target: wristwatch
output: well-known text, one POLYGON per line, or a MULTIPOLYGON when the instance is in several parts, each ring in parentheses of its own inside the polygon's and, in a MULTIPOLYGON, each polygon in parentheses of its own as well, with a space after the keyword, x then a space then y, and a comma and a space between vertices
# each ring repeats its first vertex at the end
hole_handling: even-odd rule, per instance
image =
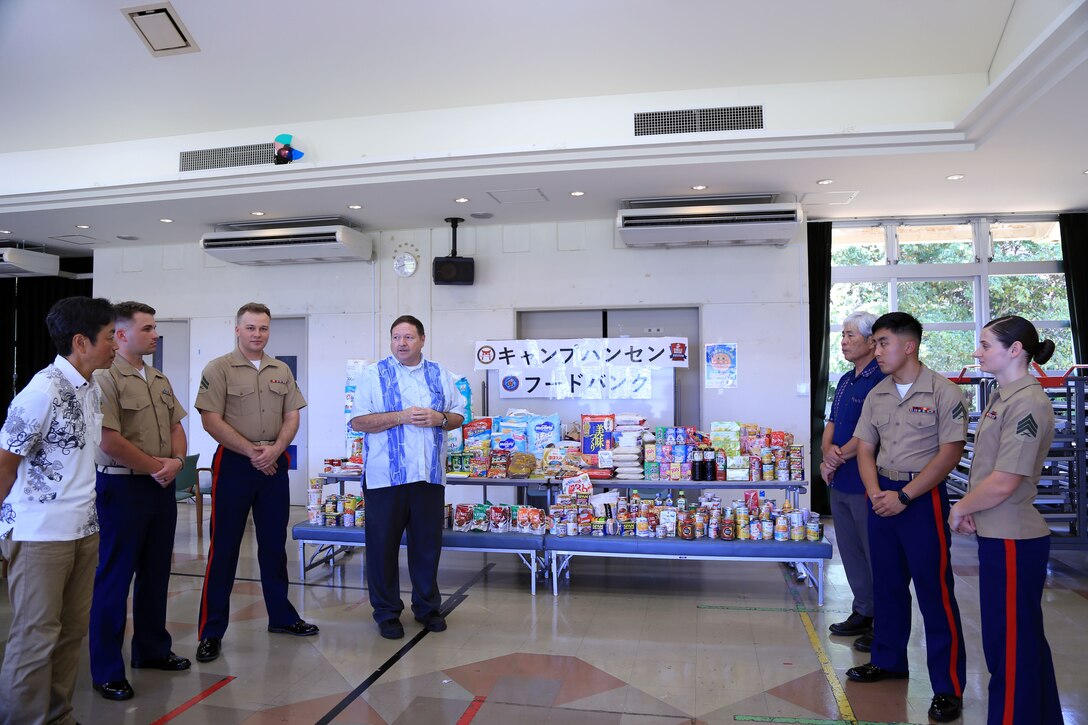
POLYGON ((903 490, 898 491, 898 498, 901 504, 908 506, 912 502, 912 498, 903 490))
POLYGON ((442 418, 442 422, 441 426, 444 431, 447 427, 449 422, 448 419, 447 415, 443 412, 442 418))
POLYGON ((175 460, 178 460, 181 465, 181 468, 184 469, 185 465, 185 460, 183 457, 179 456, 174 456, 175 460))

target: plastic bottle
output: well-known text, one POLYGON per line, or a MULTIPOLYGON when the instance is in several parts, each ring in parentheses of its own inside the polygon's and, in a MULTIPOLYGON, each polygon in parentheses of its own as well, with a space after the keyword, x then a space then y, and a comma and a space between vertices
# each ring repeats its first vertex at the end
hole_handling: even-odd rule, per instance
POLYGON ((654 505, 658 507, 663 506, 663 500, 661 496, 661 490, 656 490, 654 497, 654 505))
POLYGON ((671 490, 666 490, 666 494, 664 504, 667 507, 674 507, 674 502, 672 497, 671 490))
POLYGON ((629 502, 630 506, 635 508, 636 510, 641 502, 641 497, 637 489, 632 489, 631 494, 629 498, 629 502))
POLYGON ((676 507, 682 511, 686 509, 687 501, 683 490, 679 490, 678 495, 676 501, 676 507))

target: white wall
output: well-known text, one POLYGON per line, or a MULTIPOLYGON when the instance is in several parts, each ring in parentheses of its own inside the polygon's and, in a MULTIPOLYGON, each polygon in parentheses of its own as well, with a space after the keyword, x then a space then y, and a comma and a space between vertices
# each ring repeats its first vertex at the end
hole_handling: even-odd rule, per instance
MULTIPOLYGON (((388 326, 399 314, 416 314, 427 328, 425 355, 468 377, 477 391, 483 375, 472 370, 475 340, 515 338, 517 310, 687 306, 700 306, 703 343, 734 342, 738 343, 738 388, 702 391, 702 420, 687 423, 706 427, 713 420, 744 420, 791 431, 808 447, 809 397, 797 391, 808 386, 807 277, 804 230, 786 248, 628 249, 615 239, 612 219, 586 222, 458 228, 458 252, 476 259, 476 280, 473 286, 434 286, 430 279, 430 259, 449 254, 449 228, 385 231, 378 238, 376 262, 285 267, 247 267, 213 262, 193 245, 95 252, 94 294, 114 299, 139 299, 156 307, 163 318, 192 320, 189 388, 194 394, 204 364, 233 345, 233 315, 238 306, 253 299, 270 305, 274 315, 305 316, 308 324, 310 426, 307 432, 311 466, 342 450, 344 362, 350 358, 376 359, 387 354, 388 326), (394 249, 409 244, 419 251, 419 269, 413 277, 401 279, 391 271, 394 249)), ((203 431, 194 430, 192 448, 209 457, 214 447, 203 431)), ((692 361, 701 361, 701 351, 692 350, 692 361)))
MULTIPOLYGON (((291 131, 302 143, 307 157, 291 168, 307 166, 326 168, 492 154, 661 145, 661 137, 632 137, 633 113, 673 109, 758 104, 764 106, 764 129, 757 138, 772 145, 779 134, 852 134, 871 131, 947 128, 987 89, 986 73, 948 75, 703 89, 567 99, 380 115, 292 124, 291 131)), ((267 142, 283 131, 282 124, 209 133, 0 154, 0 194, 23 195, 69 189, 101 190, 120 185, 200 179, 257 179, 282 172, 273 167, 247 167, 214 171, 178 173, 178 158, 180 151, 267 142)), ((700 142, 744 137, 743 133, 700 134, 700 142)))

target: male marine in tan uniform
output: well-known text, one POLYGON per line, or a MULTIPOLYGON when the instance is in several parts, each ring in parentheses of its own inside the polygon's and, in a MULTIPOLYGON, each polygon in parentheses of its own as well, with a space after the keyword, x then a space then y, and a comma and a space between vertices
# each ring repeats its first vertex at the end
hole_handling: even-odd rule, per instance
POLYGON ((203 371, 196 403, 205 429, 219 444, 213 463, 211 542, 199 616, 199 643, 195 657, 202 663, 218 658, 229 617, 229 599, 236 572, 240 545, 248 515, 253 510, 262 588, 269 619, 268 631, 304 636, 317 634, 318 626, 304 622, 287 597, 286 533, 289 516, 288 458, 284 452, 299 428, 299 410, 307 405, 288 366, 264 353, 270 334, 270 311, 266 305, 250 302, 238 309, 235 331, 237 346, 233 352, 210 361, 203 371))
POLYGON ((186 435, 181 423, 186 413, 175 397, 169 380, 156 368, 144 364, 143 356, 155 352, 158 337, 153 307, 129 300, 114 306, 115 341, 119 349, 111 367, 93 375, 102 391, 103 430, 100 446, 96 453, 96 502, 100 527, 100 545, 90 617, 89 644, 93 688, 108 700, 128 700, 135 694, 126 678, 122 649, 126 627, 129 589, 135 574, 131 667, 176 671, 189 669, 191 662, 171 652, 172 639, 166 628, 167 598, 177 513, 173 482, 184 463, 187 446, 186 435))
POLYGON ((908 313, 894 312, 880 316, 872 326, 876 362, 887 377, 874 387, 865 400, 855 431, 859 471, 870 501, 869 530, 870 556, 873 571, 875 627, 871 662, 847 670, 848 678, 859 683, 908 677, 907 647, 913 618, 909 585, 913 582, 925 628, 928 671, 934 695, 928 714, 933 721, 946 722, 959 718, 965 678, 964 641, 950 558, 949 502, 945 479, 960 459, 966 440, 968 415, 964 395, 956 385, 919 362, 918 351, 922 336, 922 325, 908 313))

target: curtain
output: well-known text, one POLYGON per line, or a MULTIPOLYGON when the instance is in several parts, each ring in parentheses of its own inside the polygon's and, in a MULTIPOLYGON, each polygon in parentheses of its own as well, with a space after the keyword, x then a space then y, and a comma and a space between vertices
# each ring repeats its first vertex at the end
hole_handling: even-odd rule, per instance
POLYGON ((828 389, 829 365, 829 349, 828 338, 830 326, 831 248, 832 222, 809 222, 807 228, 810 364, 811 398, 811 506, 814 511, 826 513, 830 510, 827 489, 818 471, 822 461, 821 444, 824 428, 825 406, 828 389))
POLYGON ((73 279, 58 277, 25 277, 11 280, 0 280, 0 304, 4 304, 4 338, 0 343, 5 344, 4 355, 14 366, 14 385, 10 366, 0 365, 0 373, 5 375, 1 400, 5 414, 13 394, 24 387, 37 372, 51 363, 56 355, 56 349, 46 330, 45 317, 55 301, 72 296, 91 296, 93 282, 89 279, 73 279), (5 297, 4 289, 12 282, 11 298, 5 297))
POLYGON ((1088 363, 1088 213, 1059 214, 1059 222, 1070 318, 1076 363, 1088 363))
POLYGON ((15 278, 0 279, 0 424, 6 416, 6 412, 9 404, 14 395, 15 336, 15 278))

